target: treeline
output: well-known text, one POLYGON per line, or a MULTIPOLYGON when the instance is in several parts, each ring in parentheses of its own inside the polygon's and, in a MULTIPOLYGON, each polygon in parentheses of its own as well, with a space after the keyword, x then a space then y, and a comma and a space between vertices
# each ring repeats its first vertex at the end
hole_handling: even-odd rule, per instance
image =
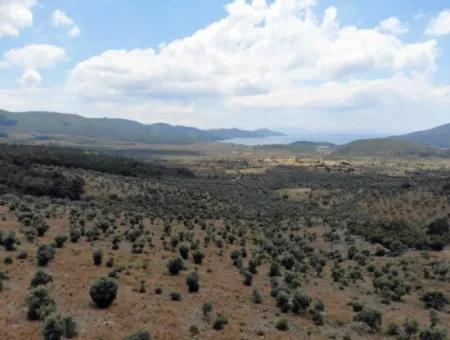
POLYGON ((181 176, 194 177, 193 173, 189 169, 183 168, 173 168, 167 167, 157 164, 140 161, 129 158, 108 155, 71 148, 44 146, 14 145, 6 144, 0 144, 0 160, 20 166, 28 166, 35 164, 50 166, 56 166, 68 168, 76 168, 126 176, 139 177, 181 176))
POLYGON ((185 168, 170 168, 159 165, 126 158, 87 152, 75 149, 58 147, 0 144, 0 194, 11 193, 17 193, 38 196, 45 196, 78 200, 84 191, 84 180, 61 168, 76 168, 126 176, 141 177, 180 176, 190 177, 194 176, 192 172, 185 168))

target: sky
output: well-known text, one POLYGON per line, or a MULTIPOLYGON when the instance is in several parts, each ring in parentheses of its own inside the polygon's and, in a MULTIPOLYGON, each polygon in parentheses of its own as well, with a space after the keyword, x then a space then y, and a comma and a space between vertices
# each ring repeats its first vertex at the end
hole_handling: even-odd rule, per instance
POLYGON ((446 0, 413 1, 403 0, 99 0, 0 0, 0 108, 13 111, 40 110, 75 113, 88 117, 104 117, 125 118, 147 123, 163 122, 207 128, 229 127, 286 129, 322 133, 354 133, 393 134, 426 129, 450 122, 450 2, 446 0))

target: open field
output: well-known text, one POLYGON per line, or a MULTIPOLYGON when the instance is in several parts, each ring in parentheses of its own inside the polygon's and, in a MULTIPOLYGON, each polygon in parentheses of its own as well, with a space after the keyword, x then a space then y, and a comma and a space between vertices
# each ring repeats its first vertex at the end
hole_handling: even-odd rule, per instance
MULTIPOLYGON (((139 172, 127 174, 114 159, 105 158, 100 166, 91 158, 86 163, 82 154, 75 165, 37 157, 29 164, 1 159, 3 166, 15 166, 22 177, 1 184, 0 217, 1 244, 0 339, 41 339, 44 331, 58 333, 49 321, 56 311, 74 319, 79 339, 122 339, 139 329, 149 331, 155 339, 346 339, 423 338, 428 334, 444 334, 450 324, 450 226, 450 160, 419 158, 390 159, 378 158, 338 158, 325 152, 304 154, 282 153, 225 144, 199 144, 182 146, 132 145, 133 150, 157 149, 165 167, 145 171, 146 163, 139 163, 139 172), (117 296, 107 308, 99 308, 90 297, 91 286, 99 277, 106 277, 118 287, 117 296), (38 312, 34 321, 29 318, 30 303, 26 298, 35 291, 29 286, 38 269, 51 275, 51 281, 38 285, 47 287, 47 304, 33 305, 38 312), (42 181, 55 186, 55 190, 40 191, 35 188, 42 181), (189 292, 188 277, 192 286, 200 285, 198 291, 189 292), (174 167, 190 169, 194 175, 184 171, 173 172, 174 167), (213 310, 203 306, 210 301, 213 310)), ((123 151, 126 147, 116 142, 111 148, 123 151)), ((138 159, 153 159, 143 151, 138 159)))

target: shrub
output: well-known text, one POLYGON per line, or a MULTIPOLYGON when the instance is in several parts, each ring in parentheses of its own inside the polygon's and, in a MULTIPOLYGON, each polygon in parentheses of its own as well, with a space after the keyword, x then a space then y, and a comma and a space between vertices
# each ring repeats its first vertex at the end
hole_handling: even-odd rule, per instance
POLYGON ((12 231, 11 231, 5 236, 3 236, 2 241, 2 243, 6 251, 13 251, 16 249, 16 245, 17 241, 15 233, 12 231))
POLYGON ((294 295, 292 301, 292 309, 294 313, 299 314, 303 314, 308 309, 311 304, 311 298, 306 294, 302 292, 297 291, 294 295))
POLYGON ((65 235, 59 235, 57 236, 56 236, 54 240, 55 240, 55 243, 57 248, 63 248, 64 244, 67 240, 67 236, 65 235))
POLYGON ((312 319, 315 324, 315 325, 320 326, 324 325, 324 318, 323 314, 319 311, 314 310, 312 315, 312 319))
POLYGON ((204 253, 199 250, 197 250, 192 254, 194 263, 197 264, 201 265, 203 261, 204 255, 205 257, 204 253))
POLYGON ((117 296, 118 287, 115 281, 108 277, 103 277, 94 282, 90 289, 90 294, 91 298, 96 305, 100 308, 107 308, 110 306, 117 296))
POLYGON ((51 313, 56 311, 56 305, 53 299, 49 295, 47 288, 44 286, 38 286, 29 292, 26 298, 26 302, 28 306, 27 317, 31 320, 42 320, 51 313))
POLYGON ((124 338, 124 340, 152 340, 152 338, 149 332, 141 330, 139 330, 124 338))
POLYGON ((270 277, 281 276, 281 272, 279 264, 275 262, 272 262, 270 267, 269 274, 270 277))
POLYGON ((210 301, 206 301, 206 303, 205 301, 202 307, 203 314, 205 317, 210 316, 208 315, 212 312, 213 308, 212 303, 210 301))
POLYGON ((162 288, 160 287, 156 287, 155 290, 155 294, 160 295, 162 294, 162 288))
POLYGON ((243 270, 244 281, 243 279, 243 284, 247 286, 251 286, 252 284, 252 282, 253 276, 251 272, 247 270, 245 270, 244 272, 243 270))
POLYGON ((431 308, 439 310, 443 309, 448 303, 449 305, 449 300, 443 292, 437 291, 432 291, 424 294, 421 298, 421 299, 424 303, 426 308, 431 308))
POLYGON ((252 303, 257 304, 261 304, 262 302, 262 297, 257 287, 254 287, 252 291, 252 297, 251 299, 252 303))
POLYGON ((69 230, 70 241, 73 243, 77 243, 81 236, 81 232, 79 228, 71 226, 70 231, 69 230))
POLYGON ((185 267, 181 258, 174 258, 169 261, 167 265, 168 270, 171 275, 178 275, 180 271, 185 267))
POLYGON ((277 329, 281 331, 285 331, 289 330, 289 324, 287 319, 281 319, 277 321, 275 325, 276 329, 277 329))
POLYGON ((50 261, 54 259, 55 252, 54 248, 48 245, 43 244, 39 246, 37 253, 37 261, 39 266, 47 266, 50 261))
POLYGON ((377 332, 380 330, 382 322, 382 315, 379 311, 371 309, 363 309, 355 315, 354 320, 357 321, 362 322, 368 325, 372 331, 377 332))
POLYGON ((68 316, 62 316, 56 313, 52 313, 54 314, 49 315, 45 320, 43 332, 43 336, 45 340, 54 340, 61 339, 63 336, 67 338, 74 338, 77 334, 77 326, 75 322, 72 317, 68 316))
POLYGON ((408 319, 404 321, 404 330, 406 335, 407 333, 408 338, 411 338, 414 334, 418 333, 419 329, 419 325, 417 321, 418 320, 408 319))
POLYGON ((40 223, 35 227, 37 232, 38 237, 43 237, 46 232, 48 231, 49 227, 47 224, 43 223, 40 223))
POLYGON ((177 292, 172 292, 170 295, 172 301, 181 301, 181 294, 177 292))
POLYGON ((30 286, 32 287, 36 287, 40 285, 45 285, 48 283, 53 281, 52 276, 44 271, 40 269, 38 269, 34 275, 31 281, 30 286))
POLYGON ((197 292, 198 292, 200 286, 199 285, 199 277, 197 273, 193 272, 192 272, 187 276, 186 281, 187 286, 188 284, 189 291, 190 293, 197 292))
POLYGON ((187 260, 189 256, 189 248, 185 245, 181 245, 179 248, 179 252, 181 257, 185 260, 187 260))
POLYGON ((400 334, 400 329, 398 325, 392 322, 388 324, 387 329, 387 334, 391 336, 396 336, 400 334))
POLYGON ((224 327, 228 322, 227 318, 222 314, 218 314, 216 318, 213 323, 213 328, 216 330, 222 330, 224 327))
POLYGON ((102 262, 103 254, 101 249, 97 249, 93 251, 93 261, 95 265, 100 266, 102 262))
POLYGON ((429 328, 422 331, 421 331, 419 336, 420 340, 448 340, 447 331, 443 329, 433 328, 429 328))

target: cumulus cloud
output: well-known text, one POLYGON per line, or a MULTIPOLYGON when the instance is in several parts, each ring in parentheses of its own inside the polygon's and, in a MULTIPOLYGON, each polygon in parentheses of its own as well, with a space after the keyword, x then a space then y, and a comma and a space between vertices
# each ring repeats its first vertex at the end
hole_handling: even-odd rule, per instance
POLYGON ((23 86, 24 87, 33 87, 37 86, 41 83, 42 79, 40 75, 37 71, 29 69, 26 69, 22 75, 18 80, 19 84, 23 86))
POLYGON ((75 21, 64 12, 59 9, 57 9, 53 11, 52 16, 52 22, 55 27, 65 27, 69 29, 67 33, 69 37, 74 38, 80 35, 81 31, 81 30, 78 25, 76 25, 75 21))
POLYGON ((237 0, 227 6, 227 16, 190 36, 164 45, 157 49, 111 50, 81 62, 71 72, 69 83, 74 91, 81 96, 92 98, 124 97, 163 98, 170 100, 221 98, 225 104, 232 99, 234 103, 243 102, 235 98, 258 97, 262 103, 276 92, 293 93, 303 89, 311 83, 324 84, 328 82, 363 77, 369 72, 398 73, 425 72, 434 70, 437 53, 437 42, 433 40, 416 43, 404 43, 396 35, 404 32, 406 28, 397 18, 389 18, 373 29, 362 29, 355 26, 341 26, 338 21, 337 9, 333 7, 326 10, 322 19, 313 14, 314 0, 278 0, 270 4, 263 0, 246 1, 237 0))
POLYGON ((379 30, 383 32, 386 32, 398 35, 407 33, 408 31, 408 27, 404 24, 396 17, 390 17, 381 21, 379 24, 379 30))
POLYGON ((20 31, 26 27, 31 26, 33 22, 33 17, 32 8, 37 4, 37 0, 0 0, 0 37, 7 36, 16 36, 20 34, 20 31))
POLYGON ((38 71, 39 69, 46 68, 51 68, 64 59, 66 56, 64 49, 52 45, 38 44, 33 44, 20 48, 12 49, 6 52, 4 55, 2 63, 3 67, 18 67, 24 69, 23 75, 17 81, 23 86, 36 86, 40 84, 42 80, 41 76, 38 71))
POLYGON ((430 21, 426 29, 425 33, 430 36, 441 36, 445 35, 450 34, 450 9, 446 9, 439 13, 439 15, 435 18, 430 21))
POLYGON ((63 49, 53 45, 41 44, 32 44, 21 48, 11 49, 4 54, 4 60, 11 65, 17 66, 22 68, 31 69, 50 68, 65 58, 66 54, 63 49))

